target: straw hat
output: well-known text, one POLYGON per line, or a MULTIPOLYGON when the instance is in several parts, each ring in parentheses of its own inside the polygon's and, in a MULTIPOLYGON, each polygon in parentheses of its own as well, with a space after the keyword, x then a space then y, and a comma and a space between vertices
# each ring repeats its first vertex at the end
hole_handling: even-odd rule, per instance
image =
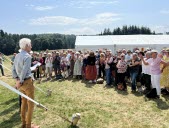
POLYGON ((78 55, 81 53, 77 52, 74 54, 78 55))
POLYGON ((169 52, 169 48, 167 48, 166 47, 165 52, 169 52))

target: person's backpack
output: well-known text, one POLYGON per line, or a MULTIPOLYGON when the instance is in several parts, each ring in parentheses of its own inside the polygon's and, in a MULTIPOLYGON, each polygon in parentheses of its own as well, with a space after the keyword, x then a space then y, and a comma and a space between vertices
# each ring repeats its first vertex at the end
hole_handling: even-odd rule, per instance
POLYGON ((156 88, 153 88, 151 91, 146 94, 146 97, 149 98, 156 98, 157 97, 157 93, 156 88))

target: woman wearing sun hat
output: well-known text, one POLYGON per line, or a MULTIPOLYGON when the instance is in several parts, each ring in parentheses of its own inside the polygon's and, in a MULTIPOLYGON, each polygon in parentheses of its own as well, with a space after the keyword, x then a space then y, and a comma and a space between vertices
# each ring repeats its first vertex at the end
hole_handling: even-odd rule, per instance
MULTIPOLYGON (((162 66, 162 70, 161 68, 162 72, 160 81, 160 85, 163 87, 165 87, 165 94, 169 94, 169 66, 167 66, 163 64, 162 66)), ((168 47, 165 51, 164 49, 164 55, 162 59, 163 61, 167 63, 168 61, 169 63, 169 49, 168 47)))

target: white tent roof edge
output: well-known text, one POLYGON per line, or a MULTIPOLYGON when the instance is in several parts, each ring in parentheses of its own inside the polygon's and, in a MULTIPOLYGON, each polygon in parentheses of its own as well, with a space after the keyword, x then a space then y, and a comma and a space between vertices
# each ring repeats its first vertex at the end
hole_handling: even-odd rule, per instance
POLYGON ((146 47, 150 47, 150 48, 159 50, 164 47, 169 47, 169 35, 104 35, 100 36, 77 36, 76 39, 75 46, 77 50, 86 49, 88 48, 88 50, 93 50, 97 49, 108 48, 114 51, 121 48, 130 49, 132 50, 132 48, 140 47, 140 48, 145 46, 146 47))

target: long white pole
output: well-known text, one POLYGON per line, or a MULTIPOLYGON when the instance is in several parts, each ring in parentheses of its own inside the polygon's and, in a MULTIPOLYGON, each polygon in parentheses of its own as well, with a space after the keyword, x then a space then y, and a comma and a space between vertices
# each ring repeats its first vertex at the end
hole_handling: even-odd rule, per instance
POLYGON ((19 95, 20 95, 30 101, 37 105, 38 107, 43 108, 47 111, 48 109, 46 107, 34 100, 24 94, 12 87, 6 83, 0 80, 0 85, 5 86, 3 87, 7 88, 12 91, 18 94, 19 95))

